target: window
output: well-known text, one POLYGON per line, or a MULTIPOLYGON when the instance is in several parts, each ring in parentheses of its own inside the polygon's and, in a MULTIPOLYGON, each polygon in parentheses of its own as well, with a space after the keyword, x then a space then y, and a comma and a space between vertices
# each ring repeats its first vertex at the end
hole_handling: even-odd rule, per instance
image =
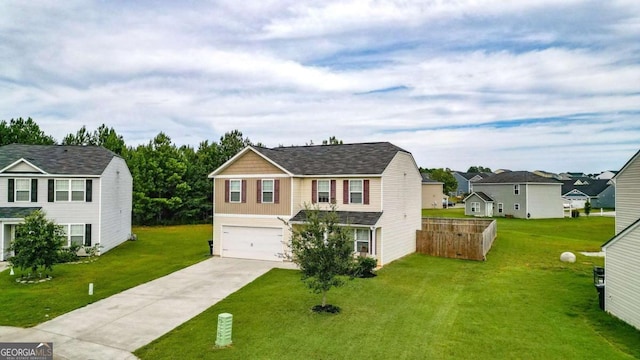
POLYGON ((369 229, 363 228, 357 228, 354 232, 355 238, 354 245, 354 249, 356 253, 365 253, 370 254, 370 233, 369 229))
POLYGON ((29 202, 31 199, 31 179, 15 179, 15 202, 29 202))
POLYGON ((514 206, 514 210, 518 210, 520 209, 520 205, 519 203, 515 203, 514 206))
POLYGON ((274 180, 262 180, 261 192, 262 194, 261 202, 264 203, 273 203, 274 201, 274 180))
POLYGON ((504 204, 502 203, 498 203, 498 212, 499 214, 503 213, 504 204))
POLYGON ((55 201, 85 201, 85 193, 86 187, 85 180, 55 180, 55 201))
POLYGON ((515 184, 517 185, 514 185, 514 195, 519 195, 520 191, 520 187, 519 184, 515 184))
POLYGON ((478 202, 472 202, 471 205, 471 212, 480 212, 480 203, 478 202))
POLYGON ((241 191, 242 187, 241 184, 241 180, 230 180, 229 183, 229 198, 230 202, 237 203, 241 202, 241 191))
POLYGON ((67 225, 62 225, 66 238, 67 236, 66 246, 70 246, 74 244, 81 246, 91 246, 91 225, 87 224, 69 224, 67 225))
POLYGON ((330 201, 330 186, 331 188, 330 180, 318 180, 317 183, 317 202, 320 203, 329 203, 330 201))
POLYGON ((349 180, 349 203, 355 204, 359 204, 363 203, 363 181, 361 180, 349 180))

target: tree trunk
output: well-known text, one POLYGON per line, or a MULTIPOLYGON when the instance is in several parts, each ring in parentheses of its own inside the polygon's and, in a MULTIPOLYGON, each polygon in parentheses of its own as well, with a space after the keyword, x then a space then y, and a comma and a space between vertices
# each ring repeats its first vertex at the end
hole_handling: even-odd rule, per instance
POLYGON ((322 303, 322 307, 325 307, 326 305, 326 293, 328 292, 324 291, 323 290, 322 303))

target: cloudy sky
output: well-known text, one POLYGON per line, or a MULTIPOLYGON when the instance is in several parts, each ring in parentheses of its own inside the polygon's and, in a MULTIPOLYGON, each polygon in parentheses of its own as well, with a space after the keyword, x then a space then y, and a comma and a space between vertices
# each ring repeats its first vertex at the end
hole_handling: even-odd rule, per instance
POLYGON ((636 0, 604 1, 550 0, 522 1, 473 0, 335 1, 270 0, 254 1, 5 1, 0 2, 0 119, 31 117, 57 140, 85 125, 91 130, 104 123, 123 135, 128 145, 146 143, 162 130, 178 145, 218 140, 225 132, 238 128, 253 141, 270 146, 317 143, 333 135, 347 142, 389 141, 412 152, 419 166, 466 170, 471 164, 516 170, 583 171, 588 173, 620 168, 640 147, 640 2, 636 0))

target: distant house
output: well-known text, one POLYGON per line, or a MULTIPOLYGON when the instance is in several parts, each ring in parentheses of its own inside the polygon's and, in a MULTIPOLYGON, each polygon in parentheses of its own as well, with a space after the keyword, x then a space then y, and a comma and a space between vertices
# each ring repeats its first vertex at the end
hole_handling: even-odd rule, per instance
POLYGON ((562 177, 558 174, 553 173, 542 170, 534 170, 533 173, 540 176, 548 178, 553 178, 557 180, 562 180, 562 177))
POLYGON ((596 179, 607 180, 609 180, 613 178, 617 173, 617 171, 610 170, 606 170, 608 171, 605 171, 596 176, 596 179))
POLYGON ((455 195, 459 196, 471 193, 473 190, 473 183, 493 175, 493 173, 479 173, 461 172, 455 171, 451 173, 457 181, 457 187, 455 195))
POLYGON ((567 172, 559 174, 563 180, 566 179, 580 178, 587 177, 587 176, 585 173, 581 172, 567 172))
POLYGON ((36 210, 44 210, 47 218, 62 226, 66 236, 66 245, 76 244, 90 247, 99 244, 102 254, 128 239, 131 235, 132 193, 132 177, 124 160, 119 156, 104 148, 95 146, 23 145, 13 144, 0 147, 0 260, 5 260, 12 255, 8 249, 15 236, 15 227, 24 221, 24 217, 36 210))
POLYGON ((572 208, 584 208, 587 199, 593 208, 615 208, 615 188, 614 183, 610 180, 600 180, 587 177, 562 180, 562 197, 570 204, 572 208))
POLYGON ((328 211, 335 205, 341 223, 354 229, 354 251, 363 252, 376 259, 380 266, 414 252, 416 248, 416 231, 421 228, 421 190, 422 178, 412 154, 388 142, 268 148, 248 146, 208 176, 214 180, 214 213, 213 224, 214 254, 223 257, 283 261, 279 255, 285 251, 291 235, 283 220, 296 224, 306 220, 306 207, 318 207, 322 211, 328 211))
MULTIPOLYGON (((444 183, 434 180, 430 179, 427 173, 421 173, 422 177, 422 208, 424 209, 431 208, 441 208, 443 205, 443 199, 445 202, 448 198, 443 192, 444 183)), ((444 204, 447 205, 446 201, 444 204)))
POLYGON ((616 206, 615 233, 614 237, 601 246, 605 252, 605 310, 640 330, 640 209, 638 205, 640 198, 640 150, 627 162, 614 178, 616 189, 616 206))
POLYGON ((539 176, 527 171, 514 171, 500 173, 473 183, 473 191, 465 200, 465 214, 479 216, 510 216, 518 218, 562 218, 564 214, 561 193, 562 182, 553 179, 539 176))

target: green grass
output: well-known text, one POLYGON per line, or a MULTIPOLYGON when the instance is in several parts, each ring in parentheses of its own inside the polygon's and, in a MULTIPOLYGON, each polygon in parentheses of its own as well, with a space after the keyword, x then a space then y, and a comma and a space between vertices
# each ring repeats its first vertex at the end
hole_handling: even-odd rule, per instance
POLYGON ((0 273, 0 325, 29 327, 135 286, 163 276, 208 258, 209 249, 206 240, 212 237, 212 225, 198 225, 194 226, 142 227, 134 228, 139 240, 126 242, 97 258, 97 261, 86 264, 60 264, 54 266, 53 280, 36 284, 19 284, 14 281, 21 273, 16 270, 16 276, 10 276, 8 270, 0 273), (88 283, 94 283, 94 296, 88 296, 88 283))
MULTIPOLYGON (((592 267, 603 263, 602 259, 582 256, 577 251, 595 250, 614 233, 614 218, 582 217, 577 219, 528 220, 498 219, 498 236, 486 262, 478 262, 439 258, 413 254, 383 267, 376 278, 351 280, 343 287, 329 291, 329 302, 344 309, 339 315, 313 314, 309 309, 320 302, 319 296, 309 292, 299 279, 298 271, 277 269, 271 271, 163 337, 135 352, 142 359, 389 359, 627 359, 640 358, 640 332, 599 310, 596 291, 592 283, 592 267), (233 346, 222 349, 215 349, 217 315, 224 312, 233 313, 233 346), (559 256, 564 250, 577 253, 577 262, 572 264, 560 263, 559 256)), ((429 210, 429 216, 460 215, 460 209, 429 210)))

